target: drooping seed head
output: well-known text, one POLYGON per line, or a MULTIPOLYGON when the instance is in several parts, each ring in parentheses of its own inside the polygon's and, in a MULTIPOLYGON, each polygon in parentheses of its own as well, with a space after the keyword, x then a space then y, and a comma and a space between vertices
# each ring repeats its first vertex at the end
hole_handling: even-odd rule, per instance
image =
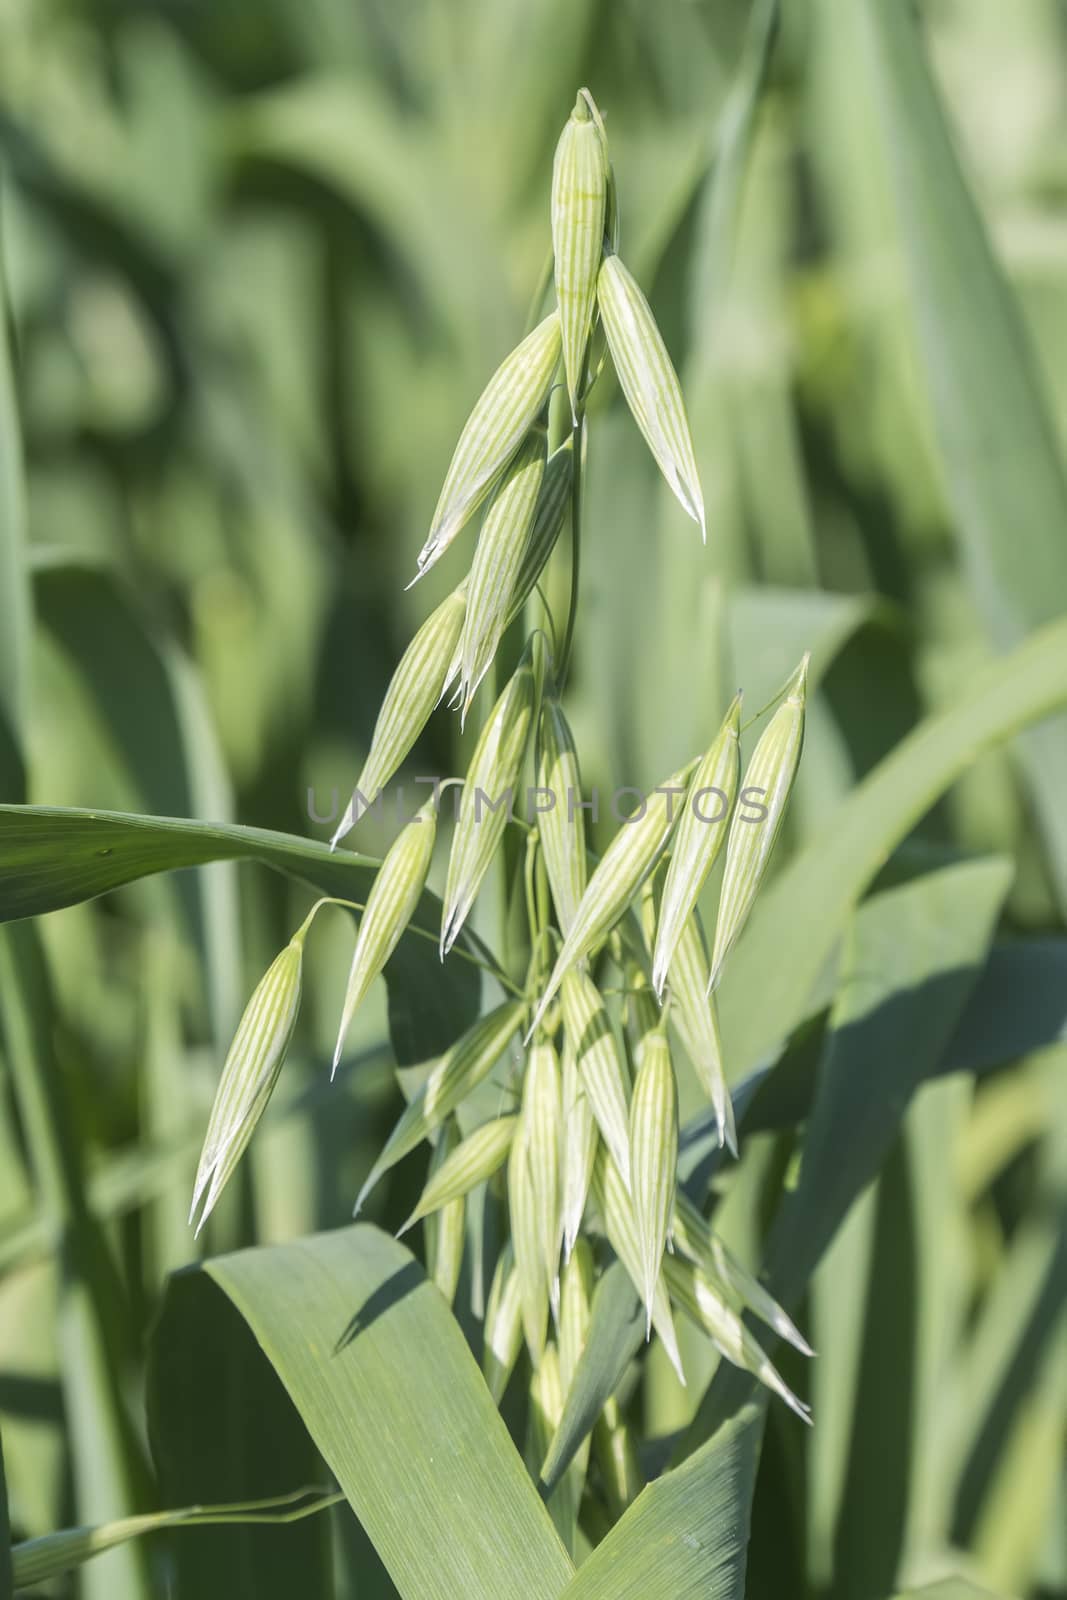
POLYGON ((249 1142, 274 1088, 296 1023, 301 995, 302 957, 307 922, 272 963, 256 987, 241 1018, 225 1062, 209 1120, 196 1177, 189 1221, 193 1220, 202 1196, 206 1194, 196 1231, 200 1232, 249 1142))
POLYGON ((723 1356, 734 1365, 750 1373, 779 1397, 805 1422, 811 1423, 810 1410, 789 1388, 740 1316, 722 1297, 700 1269, 677 1254, 664 1258, 664 1274, 671 1297, 710 1338, 723 1356))
POLYGON ((560 330, 558 313, 554 311, 515 348, 493 375, 464 426, 442 488, 426 542, 418 558, 418 577, 423 575, 436 563, 495 483, 540 412, 549 393, 560 355, 560 330))
POLYGON ((630 1122, 631 1188, 642 1270, 641 1290, 651 1328, 655 1292, 674 1208, 678 1150, 678 1110, 676 1081, 665 1031, 661 1028, 647 1035, 634 1083, 630 1122))
POLYGON ((564 366, 573 419, 577 418, 578 395, 595 306, 597 277, 604 240, 608 171, 602 134, 587 90, 582 90, 558 143, 555 155, 551 196, 551 217, 556 295, 559 307, 564 366))
POLYGON ((433 1068, 422 1087, 404 1110, 360 1191, 353 1214, 360 1211, 367 1195, 385 1172, 427 1138, 488 1075, 502 1058, 523 1016, 523 1002, 508 1000, 482 1017, 446 1051, 433 1068))
POLYGON ((670 862, 658 913, 653 965, 653 983, 658 995, 662 997, 674 951, 687 920, 696 905, 701 889, 725 841, 738 790, 740 761, 739 740, 741 697, 738 693, 729 709, 720 730, 693 774, 678 825, 672 837, 670 862))
MULTIPOLYGON (((598 1151, 593 1180, 593 1190, 609 1242, 639 1293, 644 1295, 644 1273, 641 1244, 632 1201, 620 1174, 606 1147, 602 1145, 598 1151)), ((680 1382, 684 1385, 685 1381, 666 1285, 661 1271, 657 1280, 652 1300, 652 1325, 659 1335, 680 1382)))
POLYGON ((803 743, 808 658, 807 654, 788 684, 784 702, 776 711, 757 744, 746 769, 737 808, 730 827, 711 965, 710 989, 717 987, 725 960, 747 920, 769 862, 795 778, 803 743), (762 817, 749 814, 762 809, 762 817))
POLYGON ((644 809, 622 823, 590 878, 537 1010, 533 1025, 539 1022, 566 973, 604 941, 656 863, 676 823, 681 799, 686 787, 690 770, 687 766, 661 784, 642 802, 644 809))
POLYGON ((372 737, 371 747, 356 786, 356 794, 330 841, 332 849, 356 822, 355 798, 369 805, 394 775, 421 733, 446 688, 461 633, 466 607, 466 586, 461 586, 445 598, 416 633, 400 661, 385 694, 372 737))
POLYGON ((562 1009, 568 1051, 573 1052, 579 1086, 584 1091, 600 1133, 628 1188, 630 1180, 629 1125, 630 1083, 607 1008, 593 981, 586 972, 576 968, 565 974, 562 983, 562 1009))
POLYGON ((471 909, 481 883, 500 842, 514 802, 540 688, 544 651, 540 635, 533 635, 528 642, 518 666, 495 705, 480 735, 465 778, 459 816, 452 841, 447 874, 440 941, 441 958, 451 949, 471 909))
POLYGON ((574 737, 552 684, 543 701, 538 728, 537 753, 537 787, 546 807, 537 815, 538 830, 557 917, 564 936, 571 930, 587 882, 584 812, 580 807, 581 779, 574 737))
POLYGON ((517 1116, 511 1115, 493 1119, 483 1124, 447 1153, 447 1158, 433 1168, 416 1206, 398 1233, 398 1238, 417 1222, 453 1201, 464 1197, 475 1187, 493 1175, 506 1159, 517 1125, 517 1116))
POLYGON ((482 524, 467 587, 466 613, 460 646, 461 666, 460 697, 464 719, 474 694, 494 658, 508 621, 525 550, 528 544, 546 466, 546 435, 543 427, 534 427, 520 445, 499 483, 482 524))
POLYGON ((687 513, 696 521, 706 539, 705 509, 681 387, 648 302, 617 254, 606 255, 599 271, 597 297, 611 357, 629 408, 668 484, 687 513))
POLYGON ((421 897, 432 857, 436 834, 436 807, 431 799, 400 833, 386 855, 372 885, 359 926, 333 1061, 333 1074, 337 1069, 346 1035, 354 1015, 376 977, 380 974, 404 933, 421 897))

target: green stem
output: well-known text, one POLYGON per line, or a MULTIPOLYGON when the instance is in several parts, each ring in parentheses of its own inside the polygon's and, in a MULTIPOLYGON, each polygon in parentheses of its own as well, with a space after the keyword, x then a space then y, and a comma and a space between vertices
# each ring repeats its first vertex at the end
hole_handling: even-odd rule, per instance
MULTIPOLYGON (((488 946, 470 930, 465 930, 468 938, 479 946, 484 953, 481 958, 455 944, 449 953, 487 972, 504 988, 517 998, 524 998, 524 991, 511 980, 488 946)), ((361 912, 366 908, 365 903, 337 897, 322 897, 315 903, 304 922, 293 938, 303 940, 317 912, 325 905, 338 906, 361 912)), ((405 931, 437 945, 439 941, 439 935, 410 922, 405 931)))
POLYGON ((554 252, 549 247, 542 267, 528 313, 525 328, 525 335, 531 333, 538 322, 546 293, 553 276, 554 262, 554 252))

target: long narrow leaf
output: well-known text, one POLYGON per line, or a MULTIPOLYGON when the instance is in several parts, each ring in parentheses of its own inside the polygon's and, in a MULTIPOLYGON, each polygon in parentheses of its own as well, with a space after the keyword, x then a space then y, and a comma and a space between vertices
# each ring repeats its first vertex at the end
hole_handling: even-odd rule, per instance
MULTIPOLYGON (((860 49, 847 55, 850 67, 864 72, 878 114, 899 215, 919 333, 919 347, 929 391, 948 495, 976 598, 993 644, 1006 650, 1067 609, 1067 478, 1020 311, 992 252, 980 215, 964 180, 921 43, 916 19, 909 6, 860 0, 860 49)), ((1067 830, 1062 798, 1067 788, 1067 716, 1027 733, 1021 748, 1059 889, 1061 908, 1067 906, 1067 830)))
POLYGON ((179 1323, 179 1302, 193 1279, 207 1275, 233 1304, 272 1364, 337 1482, 371 1538, 403 1600, 495 1600, 510 1590, 536 1600, 556 1600, 573 1570, 445 1302, 404 1247, 370 1226, 358 1225, 281 1246, 246 1251, 211 1261, 200 1273, 172 1279, 157 1336, 160 1380, 165 1380, 165 1356, 179 1323))
MULTIPOLYGON (((0 821, 0 920, 11 921, 75 904, 152 874, 215 861, 254 859, 314 886, 319 890, 364 904, 379 863, 321 842, 256 828, 102 811, 32 807, 1 806, 0 821)), ((477 1013, 481 975, 469 962, 458 961, 443 975, 432 941, 410 932, 399 943, 384 974, 390 987, 390 1026, 400 1065, 426 1060, 446 1048, 477 1013)), ((414 926, 429 930, 440 922, 440 902, 426 893, 412 921, 414 926)))

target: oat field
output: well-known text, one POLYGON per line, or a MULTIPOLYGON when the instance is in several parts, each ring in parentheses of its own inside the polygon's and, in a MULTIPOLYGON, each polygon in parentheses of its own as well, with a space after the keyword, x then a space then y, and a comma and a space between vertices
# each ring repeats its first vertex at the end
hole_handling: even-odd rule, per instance
POLYGON ((1006 1600, 1067 1600, 1067 12, 1056 0, 0 0, 0 1600, 1006 1600))

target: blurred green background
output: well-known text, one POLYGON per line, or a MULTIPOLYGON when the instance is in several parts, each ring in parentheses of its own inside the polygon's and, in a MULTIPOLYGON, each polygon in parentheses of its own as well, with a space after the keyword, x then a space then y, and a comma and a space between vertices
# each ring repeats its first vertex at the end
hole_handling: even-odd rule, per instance
MULTIPOLYGON (((1049 435, 1036 438, 994 338, 952 392, 943 371, 1003 310, 939 256, 939 226, 969 227, 968 214, 928 212, 910 160, 929 131, 902 69, 887 94, 861 38, 863 5, 846 0, 785 4, 765 75, 761 44, 773 7, 720 0, 0 0, 0 217, 33 577, 33 714, 3 799, 228 819, 324 838, 360 767, 388 676, 414 628, 463 572, 470 532, 425 582, 405 592, 458 430, 489 372, 518 339, 545 256, 552 149, 581 83, 605 111, 619 188, 624 256, 648 292, 683 380, 708 508, 707 549, 659 481, 612 383, 601 382, 592 405, 581 609, 569 701, 587 783, 651 785, 706 741, 738 682, 755 710, 809 646, 822 674, 789 827, 793 845, 825 825, 839 799, 924 715, 954 700, 987 655, 1067 606, 1057 585, 1067 522, 1051 520, 1067 406, 1067 9, 1057 0, 921 0, 928 56, 970 185, 1030 335, 1049 435), (1000 464, 1029 427, 999 507, 994 561, 967 486, 1000 464), (1003 573, 1023 574, 999 615, 1003 573)), ((814 1435, 778 1418, 757 1504, 757 1539, 788 1541, 794 1593, 863 1598, 869 1550, 889 1582, 928 1578, 955 1547, 984 1581, 1020 1595, 1067 1596, 1066 1061, 1057 1044, 983 1080, 946 1078, 908 1113, 914 1255, 894 1266, 916 1378, 902 1444, 869 1336, 891 1230, 892 1171, 855 1208, 812 1286, 814 1435)), ((216 1076, 243 999, 308 902, 303 891, 253 865, 143 883, 43 920, 54 1062, 74 1185, 42 1183, 32 1113, 0 1060, 0 1414, 12 1523, 18 1537, 160 1501, 145 1466, 142 1362, 164 1274, 196 1257, 185 1208, 216 1076), (98 1255, 86 1280, 58 1247, 73 1219, 98 1255)), ((359 1015, 360 1066, 325 1084, 351 933, 325 920, 315 934, 300 1034, 271 1110, 206 1240, 212 1251, 340 1224, 397 1107, 382 994, 359 1015)), ((1007 752, 984 756, 917 830, 898 869, 990 850, 1015 859, 1007 933, 1055 937, 1067 902, 1063 728, 1036 784, 1007 752)), ((787 1136, 753 1139, 720 1207, 724 1231, 751 1262, 792 1149, 787 1136)), ((348 1515, 336 1519, 338 1594, 389 1594, 348 1515)), ((458 725, 441 712, 409 762, 410 774, 462 770, 458 725)), ((684 1425, 693 1406, 663 1380, 643 1398, 650 1436, 684 1425)), ((92 1598, 138 1592, 133 1568, 105 1557, 79 1580, 92 1598)), ((419 1182, 401 1167, 372 1214, 396 1221, 419 1182)), ((546 589, 563 616, 568 560, 561 550, 546 589)), ((353 842, 378 855, 389 833, 370 817, 353 842)), ((755 1562, 751 1593, 780 1592, 755 1562)))

